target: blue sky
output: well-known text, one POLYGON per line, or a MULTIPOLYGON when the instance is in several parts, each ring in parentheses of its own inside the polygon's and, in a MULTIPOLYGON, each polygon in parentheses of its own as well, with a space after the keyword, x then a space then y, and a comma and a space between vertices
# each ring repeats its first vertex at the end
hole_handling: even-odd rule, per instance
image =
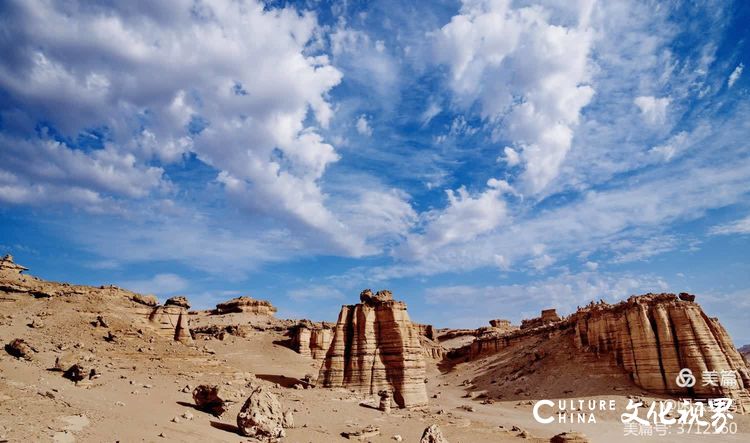
POLYGON ((246 2, 182 0, 159 5, 152 2, 2 2, 0 12, 0 247, 41 277, 96 285, 111 283, 160 296, 185 295, 200 309, 241 294, 270 300, 280 308, 279 316, 334 320, 341 304, 355 302, 361 288, 388 288, 408 303, 412 319, 452 327, 476 327, 495 317, 521 321, 550 306, 566 314, 594 299, 613 301, 644 292, 693 292, 709 314, 720 318, 738 344, 750 343, 747 313, 750 306, 750 138, 747 24, 750 20, 748 2, 526 1, 403 2, 246 2))

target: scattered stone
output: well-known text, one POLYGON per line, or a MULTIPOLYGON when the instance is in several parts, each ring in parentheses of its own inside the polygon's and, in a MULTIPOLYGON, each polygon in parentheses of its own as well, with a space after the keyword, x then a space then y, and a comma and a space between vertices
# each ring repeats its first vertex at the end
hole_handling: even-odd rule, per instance
POLYGON ((182 418, 186 419, 187 420, 192 420, 194 419, 194 415, 191 412, 187 411, 182 414, 182 418))
POLYGON ((441 430, 435 423, 425 429, 420 440, 420 443, 448 443, 447 439, 443 436, 441 430))
POLYGON ((365 441, 380 434, 380 429, 373 425, 369 425, 361 430, 356 431, 346 432, 342 432, 341 435, 346 438, 352 440, 365 441))
POLYGON ((397 434, 395 435, 393 435, 391 439, 396 441, 398 442, 402 442, 403 439, 401 435, 397 434))
POLYGON ((99 375, 95 369, 82 364, 83 363, 76 363, 71 366, 63 373, 63 377, 68 379, 77 383, 84 380, 89 380, 94 378, 98 378, 99 375))
MULTIPOLYGON (((285 422, 285 414, 276 395, 263 386, 258 386, 250 395, 242 407, 237 417, 237 425, 241 434, 245 436, 252 437, 261 440, 275 441, 285 436, 284 426, 285 422)), ((292 421, 290 415, 288 420, 292 421)))
POLYGON ((43 322, 41 320, 34 318, 27 326, 31 328, 40 329, 44 327, 45 326, 43 322))
POLYGON ((9 343, 5 345, 6 352, 14 357, 21 359, 28 360, 32 360, 33 354, 37 351, 22 339, 18 338, 13 340, 9 343))
POLYGON ((171 421, 175 423, 180 423, 180 421, 181 421, 179 417, 175 416, 176 417, 173 417, 171 421))
POLYGON ((92 322, 92 325, 96 327, 100 327, 109 328, 108 324, 103 316, 99 315, 100 316, 97 316, 96 320, 92 322))
POLYGON ((230 403, 229 396, 226 391, 219 386, 215 385, 199 385, 192 392, 193 399, 197 407, 216 416, 222 415, 228 408, 230 403))

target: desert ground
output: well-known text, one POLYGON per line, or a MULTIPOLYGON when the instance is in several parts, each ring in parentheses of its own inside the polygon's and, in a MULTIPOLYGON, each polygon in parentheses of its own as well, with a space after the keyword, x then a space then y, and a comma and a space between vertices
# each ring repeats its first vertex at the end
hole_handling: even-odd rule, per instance
MULTIPOLYGON (((560 351, 558 343, 541 341, 533 348, 549 357, 535 362, 527 357, 528 347, 512 347, 469 361, 426 359, 425 380, 429 403, 425 406, 390 410, 389 414, 378 409, 378 398, 342 388, 311 387, 302 381, 308 373, 317 375, 322 361, 301 355, 289 346, 289 326, 296 322, 277 319, 272 315, 240 314, 212 315, 204 311, 190 314, 192 325, 244 325, 243 334, 198 335, 188 344, 173 339, 148 320, 151 308, 129 298, 118 289, 76 290, 61 296, 35 296, 7 285, 0 292, 0 336, 4 343, 21 337, 34 351, 30 359, 17 358, 6 352, 0 353, 0 441, 106 442, 147 441, 256 441, 239 434, 236 416, 253 387, 264 386, 277 397, 284 408, 293 412, 293 426, 287 428, 282 442, 321 442, 350 441, 344 434, 375 426, 380 432, 362 441, 381 442, 419 442, 425 428, 436 423, 448 442, 474 443, 515 441, 546 442, 562 431, 580 431, 592 442, 637 441, 750 441, 750 416, 735 415, 738 434, 638 437, 624 436, 620 416, 630 395, 649 400, 660 398, 636 386, 624 373, 616 368, 605 370, 598 358, 560 351), (616 399, 618 412, 596 413, 597 424, 537 424, 530 410, 538 398, 616 399), (197 407, 191 393, 198 384, 220 385, 228 409, 218 417, 197 407), (98 376, 75 383, 54 367, 64 368, 76 362, 87 368, 94 368, 98 376), (520 367, 524 375, 510 382, 503 382, 520 367)), ((461 338, 446 341, 445 346, 459 346, 461 338)))

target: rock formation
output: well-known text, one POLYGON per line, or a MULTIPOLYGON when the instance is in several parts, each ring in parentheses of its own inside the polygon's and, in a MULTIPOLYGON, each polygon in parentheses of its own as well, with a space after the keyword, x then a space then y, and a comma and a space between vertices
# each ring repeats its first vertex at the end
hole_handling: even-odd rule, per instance
POLYGON ((640 297, 632 297, 625 302, 616 305, 592 304, 574 314, 575 342, 578 347, 599 354, 610 354, 617 363, 632 375, 634 382, 645 389, 655 392, 677 395, 691 394, 706 398, 729 395, 750 400, 747 389, 750 385, 750 371, 726 332, 717 319, 707 317, 698 304, 672 294, 650 294, 640 297), (707 371, 715 371, 720 375, 724 370, 735 374, 737 381, 736 389, 699 383, 691 388, 677 386, 676 378, 682 368, 689 368, 698 378, 707 371))
POLYGON ((275 441, 285 436, 284 428, 288 428, 292 426, 292 416, 290 412, 284 412, 276 395, 269 391, 268 389, 261 386, 256 388, 250 395, 242 407, 237 417, 237 425, 241 434, 262 441, 275 441))
POLYGON ((29 269, 23 266, 22 266, 15 263, 12 255, 6 254, 0 261, 0 271, 3 271, 11 273, 20 274, 29 269))
POLYGON ((248 313, 260 315, 273 315, 277 310, 269 301, 263 300, 258 300, 245 296, 241 296, 216 305, 215 314, 221 315, 229 313, 248 313))
MULTIPOLYGON (((455 357, 466 357, 473 359, 498 351, 530 337, 570 336, 575 348, 611 360, 611 364, 627 372, 635 384, 649 391, 669 395, 706 398, 731 396, 736 399, 741 411, 750 409, 750 372, 746 363, 717 319, 708 317, 694 300, 694 296, 688 297, 671 294, 648 294, 634 297, 614 305, 603 302, 589 304, 563 320, 544 321, 545 316, 530 321, 518 331, 502 334, 480 334, 472 344, 451 354, 455 357), (677 386, 676 379, 682 368, 690 369, 699 380, 706 371, 736 375, 737 387, 716 386, 699 383, 692 387, 677 386)), ((548 319, 554 318, 552 314, 547 314, 548 319)))
POLYGON ((189 322, 188 309, 189 305, 185 297, 172 297, 163 305, 154 307, 149 316, 149 320, 157 329, 160 334, 165 337, 170 337, 177 341, 188 344, 192 343, 193 339, 190 331, 189 322))
POLYGON ((331 325, 325 322, 319 323, 303 320, 289 330, 292 348, 302 355, 316 359, 324 359, 332 341, 333 337, 333 329, 331 325))
POLYGON ((555 309, 546 309, 541 311, 540 317, 529 319, 522 320, 521 324, 520 329, 527 329, 539 327, 551 323, 557 322, 561 320, 557 314, 555 309))
POLYGON ((401 408, 427 404, 427 396, 424 382, 425 374, 425 364, 420 342, 420 335, 410 321, 404 302, 394 301, 390 291, 380 291, 374 295, 369 289, 361 292, 359 304, 342 306, 334 331, 333 340, 320 370, 318 382, 326 387, 344 387, 368 394, 375 394, 384 388, 393 392, 394 400, 401 408))

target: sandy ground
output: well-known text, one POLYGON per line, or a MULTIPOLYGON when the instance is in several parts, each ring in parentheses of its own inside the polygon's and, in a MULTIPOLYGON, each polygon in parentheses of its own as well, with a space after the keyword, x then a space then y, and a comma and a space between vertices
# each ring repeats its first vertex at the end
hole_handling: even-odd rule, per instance
MULTIPOLYGON (((641 391, 611 372, 597 377, 581 372, 597 363, 554 357, 554 352, 522 372, 523 376, 508 383, 506 377, 518 375, 517 364, 526 358, 519 349, 446 368, 429 362, 427 385, 431 405, 420 410, 395 410, 388 416, 374 408, 376 400, 343 390, 293 388, 294 384, 306 374, 316 374, 320 364, 280 344, 286 337, 277 330, 254 331, 244 338, 230 336, 224 340, 198 340, 193 347, 164 338, 146 323, 143 307, 127 300, 78 296, 41 299, 0 293, 0 337, 4 344, 15 338, 22 338, 38 350, 33 361, 23 361, 0 352, 0 441, 123 441, 206 441, 233 442, 248 441, 237 433, 234 420, 242 404, 237 402, 220 418, 195 409, 189 389, 201 383, 220 384, 244 400, 249 382, 268 384, 285 406, 294 410, 295 427, 287 431, 287 443, 348 441, 340 433, 374 425, 380 428, 381 434, 367 441, 391 443, 397 434, 406 442, 419 442, 422 430, 436 422, 450 442, 471 443, 515 441, 548 441, 552 435, 573 429, 584 432, 592 442, 642 441, 635 437, 625 437, 619 416, 627 402, 627 393, 641 395, 641 391), (532 418, 531 405, 536 398, 556 398, 563 397, 617 399, 618 413, 597 414, 597 424, 539 424, 532 418), (102 374, 99 378, 77 385, 51 370, 57 358, 86 362, 102 374), (106 317, 109 328, 91 325, 98 314, 106 317), (103 339, 110 330, 118 337, 113 343, 103 339), (481 404, 489 397, 493 404, 481 404)), ((654 437, 648 441, 750 441, 750 420, 746 416, 735 417, 740 433, 730 436, 699 435, 654 437)), ((253 319, 267 326, 275 322, 253 319)))

